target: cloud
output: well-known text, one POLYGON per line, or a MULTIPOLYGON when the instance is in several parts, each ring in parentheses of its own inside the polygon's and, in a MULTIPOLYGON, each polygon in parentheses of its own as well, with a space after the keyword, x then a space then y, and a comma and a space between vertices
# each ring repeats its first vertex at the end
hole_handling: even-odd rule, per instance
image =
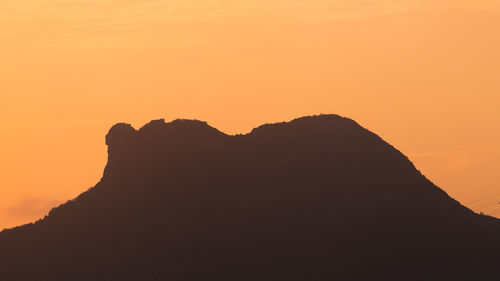
POLYGON ((462 150, 440 151, 429 152, 413 153, 409 153, 410 158, 424 158, 447 157, 458 157, 466 155, 472 155, 494 153, 498 153, 500 152, 500 148, 485 148, 481 149, 472 149, 462 150))
POLYGON ((156 47, 181 47, 198 46, 212 37, 204 35, 207 24, 222 24, 230 28, 233 23, 244 22, 273 24, 277 22, 290 23, 316 23, 367 18, 375 16, 405 14, 409 11, 413 12, 479 8, 490 9, 500 6, 497 0, 485 0, 480 3, 458 4, 456 0, 440 0, 432 1, 410 0, 399 1, 393 0, 366 0, 362 1, 344 0, 333 1, 327 0, 277 0, 273 1, 263 0, 220 1, 212 0, 32 0, 15 0, 11 1, 0 1, 0 37, 2 41, 0 49, 7 47, 16 49, 43 50, 58 48, 79 50, 84 49, 156 47))
POLYGON ((498 155, 500 152, 500 148, 475 148, 477 149, 455 150, 448 150, 428 152, 414 153, 408 153, 409 158, 418 161, 422 161, 433 162, 433 165, 438 165, 451 171, 456 171, 463 170, 479 163, 485 161, 485 157, 489 157, 493 155, 498 155))
POLYGON ((47 214, 49 210, 59 205, 63 201, 45 198, 25 197, 20 200, 13 205, 4 209, 4 215, 14 218, 31 219, 42 217, 47 214))

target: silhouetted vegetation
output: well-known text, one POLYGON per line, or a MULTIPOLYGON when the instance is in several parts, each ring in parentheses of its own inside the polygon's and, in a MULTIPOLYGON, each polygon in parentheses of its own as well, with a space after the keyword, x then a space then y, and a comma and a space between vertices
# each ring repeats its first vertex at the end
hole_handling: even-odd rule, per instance
POLYGON ((116 124, 106 136, 110 156, 101 181, 78 197, 54 209, 43 220, 0 233, 0 281, 30 281, 193 280, 239 280, 302 280, 497 280, 500 261, 500 220, 476 214, 461 205, 421 175, 403 154, 352 120, 333 115, 300 118, 288 123, 264 125, 245 135, 228 136, 200 121, 179 120, 167 124, 162 120, 153 121, 137 131, 128 124, 116 124))

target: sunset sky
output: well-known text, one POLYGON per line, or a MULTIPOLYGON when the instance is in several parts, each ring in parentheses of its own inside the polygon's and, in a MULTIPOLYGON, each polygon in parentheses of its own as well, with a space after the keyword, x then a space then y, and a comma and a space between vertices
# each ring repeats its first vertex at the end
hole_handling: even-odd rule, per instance
POLYGON ((260 124, 288 120, 305 115, 333 113, 349 117, 377 134, 407 155, 426 176, 456 199, 477 211, 500 217, 500 0, 240 0, 236 1, 206 0, 0 0, 0 179, 0 229, 29 222, 43 216, 52 207, 76 196, 99 181, 108 156, 104 138, 109 128, 117 122, 128 122, 138 128, 152 119, 194 118, 203 120, 227 134, 246 133, 260 124))

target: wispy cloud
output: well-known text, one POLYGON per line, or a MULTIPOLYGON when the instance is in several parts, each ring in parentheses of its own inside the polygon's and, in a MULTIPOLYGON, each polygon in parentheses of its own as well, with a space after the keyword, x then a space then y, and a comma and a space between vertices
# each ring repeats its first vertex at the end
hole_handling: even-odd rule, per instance
POLYGON ((11 217, 15 219, 21 219, 32 220, 37 218, 42 217, 47 214, 49 210, 59 205, 63 201, 46 198, 34 197, 25 197, 20 200, 14 204, 4 209, 3 212, 4 216, 11 217))
POLYGON ((433 151, 429 152, 425 152, 409 153, 410 158, 424 158, 445 157, 450 157, 464 155, 472 155, 483 154, 496 153, 500 153, 500 148, 479 148, 475 149, 453 150, 433 151))
POLYGON ((432 162, 442 167, 442 168, 446 168, 450 171, 460 171, 471 166, 472 165, 476 165, 485 159, 489 157, 494 154, 496 158, 500 153, 500 148, 477 148, 473 149, 453 150, 432 151, 428 152, 410 153, 408 154, 409 158, 417 162, 421 161, 432 162))
POLYGON ((207 23, 213 24, 222 23, 228 26, 233 22, 259 22, 270 23, 275 22, 286 23, 336 21, 341 20, 428 10, 467 9, 474 7, 500 7, 500 2, 486 0, 474 1, 475 5, 470 5, 470 1, 442 0, 431 1, 413 0, 398 1, 394 0, 342 0, 338 1, 322 0, 311 1, 307 0, 278 0, 274 1, 262 0, 221 1, 213 0, 48 0, 44 1, 34 0, 0 1, 0 37, 4 46, 37 48, 70 47, 121 47, 191 45, 203 41, 202 34, 189 32, 194 27, 202 27, 207 23))

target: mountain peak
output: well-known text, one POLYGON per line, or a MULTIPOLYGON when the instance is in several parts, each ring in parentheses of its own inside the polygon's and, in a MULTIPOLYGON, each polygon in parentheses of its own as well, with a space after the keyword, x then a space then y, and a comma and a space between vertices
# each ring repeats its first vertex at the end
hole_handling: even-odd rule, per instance
POLYGON ((142 138, 146 138, 168 134, 170 135, 175 134, 180 134, 199 131, 210 132, 214 133, 218 131, 203 121, 187 119, 177 119, 170 122, 165 122, 165 119, 156 119, 158 120, 153 120, 143 126, 138 131, 131 125, 127 123, 118 123, 112 126, 106 136, 106 144, 109 146, 119 146, 124 143, 134 141, 137 137, 142 138))
POLYGON ((314 134, 322 132, 329 133, 334 133, 336 132, 340 134, 351 133, 359 133, 365 131, 360 125, 351 119, 333 114, 323 114, 319 115, 315 115, 302 117, 294 119, 288 122, 281 122, 269 124, 265 124, 253 129, 250 134, 259 134, 273 131, 276 132, 293 132, 304 135, 312 133, 314 134))
POLYGON ((137 131, 130 124, 126 123, 118 123, 111 127, 107 135, 106 136, 106 145, 111 146, 119 145, 122 143, 127 142, 131 139, 137 136, 137 131))

